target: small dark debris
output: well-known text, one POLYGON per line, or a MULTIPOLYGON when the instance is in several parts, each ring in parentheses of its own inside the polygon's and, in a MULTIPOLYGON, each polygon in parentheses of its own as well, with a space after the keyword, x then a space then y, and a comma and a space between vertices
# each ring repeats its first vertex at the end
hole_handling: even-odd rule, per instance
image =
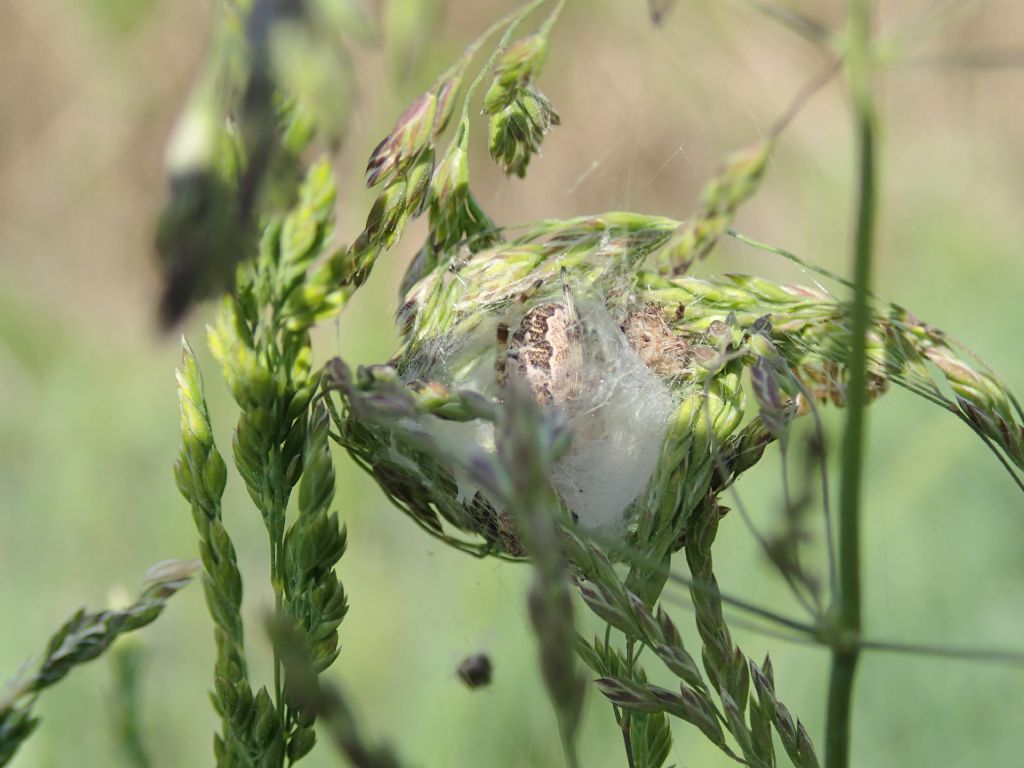
POLYGON ((652 23, 660 26, 663 22, 667 14, 675 3, 675 0, 648 0, 648 6, 652 23))
POLYGON ((469 656, 462 661, 457 670, 458 677, 470 688, 474 689, 490 685, 493 669, 491 661, 488 655, 484 653, 478 653, 469 656))

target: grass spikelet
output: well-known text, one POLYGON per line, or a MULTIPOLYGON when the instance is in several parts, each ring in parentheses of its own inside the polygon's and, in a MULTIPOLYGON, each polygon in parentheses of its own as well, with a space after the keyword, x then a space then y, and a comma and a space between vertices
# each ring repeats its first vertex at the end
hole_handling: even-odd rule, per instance
POLYGON ((39 718, 33 714, 34 704, 41 693, 64 678, 73 668, 101 656, 120 635, 137 630, 153 622, 163 611, 169 598, 189 583, 197 568, 195 561, 167 561, 154 566, 147 574, 142 592, 134 602, 123 608, 92 612, 81 609, 71 616, 52 636, 40 661, 23 674, 10 681, 0 696, 0 765, 8 764, 24 740, 28 738, 39 724, 39 718))

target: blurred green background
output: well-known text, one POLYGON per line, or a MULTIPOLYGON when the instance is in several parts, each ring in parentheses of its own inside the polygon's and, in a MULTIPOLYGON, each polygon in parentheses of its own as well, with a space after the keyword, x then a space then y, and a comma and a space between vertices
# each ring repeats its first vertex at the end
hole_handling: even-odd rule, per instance
MULTIPOLYGON (((204 54, 212 0, 0 0, 0 618, 0 675, 6 677, 41 650, 50 632, 78 605, 103 606, 115 584, 134 590, 150 563, 197 552, 193 524, 170 475, 179 437, 173 370, 179 355, 176 334, 158 335, 154 321, 158 282, 150 235, 164 192, 162 148, 204 54)), ((563 116, 526 181, 506 180, 479 155, 473 182, 484 205, 500 223, 621 208, 686 217, 702 185, 725 152, 761 134, 825 60, 817 49, 740 3, 681 0, 660 27, 651 24, 643 0, 574 1, 555 30, 543 87, 563 116)), ((890 0, 881 4, 881 31, 911 39, 931 6, 974 7, 947 27, 930 29, 913 50, 931 61, 893 66, 882 79, 883 187, 877 290, 962 340, 1024 393, 1023 311, 1024 69, 937 64, 933 56, 1022 45, 1024 10, 1016 0, 970 3, 890 0)), ((524 601, 527 569, 458 555, 420 534, 340 452, 338 507, 350 530, 350 549, 339 567, 353 607, 342 627, 343 654, 329 675, 349 691, 370 734, 391 740, 411 766, 560 766, 557 730, 539 677, 524 601), (461 658, 487 651, 496 665, 493 686, 470 692, 454 676, 461 658)), ((872 637, 987 647, 1024 647, 1024 512, 1020 494, 981 443, 953 417, 895 390, 871 409, 864 533, 867 631, 872 637)), ((1024 669, 868 654, 857 686, 854 751, 857 766, 1017 766, 1024 719, 1024 669)), ((357 234, 371 197, 360 187, 364 159, 403 107, 487 24, 514 5, 496 0, 396 0, 381 7, 382 45, 355 54, 359 99, 346 147, 338 159, 341 236, 357 234)), ((761 193, 740 213, 737 228, 839 272, 847 272, 852 151, 843 89, 835 82, 813 99, 781 141, 761 193)), ((159 766, 209 766, 214 717, 207 699, 214 645, 201 591, 195 585, 173 600, 165 616, 138 635, 146 650, 142 697, 144 734, 159 766)), ((76 671, 38 704, 43 723, 14 763, 21 768, 122 765, 109 722, 111 667, 103 660, 76 671)), ((421 222, 377 270, 340 321, 322 329, 316 347, 323 358, 339 353, 355 364, 381 361, 395 348, 391 318, 400 274, 423 234, 421 222)), ((753 658, 772 652, 780 696, 822 743, 827 654, 738 630, 735 637, 753 658)), ((267 606, 265 532, 236 480, 230 483, 225 515, 248 585, 246 604, 257 675, 270 667, 257 619, 267 606)), ((717 559, 723 590, 797 612, 736 515, 728 517, 719 537, 717 559)), ((592 691, 587 704, 581 757, 585 766, 625 765, 609 706, 592 691)), ((768 529, 780 515, 779 460, 774 453, 739 485, 745 503, 768 529)), ((814 280, 782 262, 728 241, 702 269, 753 272, 781 280, 814 280)), ((690 768, 728 764, 694 730, 679 726, 671 762, 690 768)), ((234 409, 208 355, 201 356, 220 446, 228 447, 234 409)), ((835 29, 843 22, 842 2, 786 2, 835 29)), ((211 307, 203 306, 180 329, 199 347, 211 307)), ((684 596, 677 590, 669 598, 691 644, 696 642, 684 596)), ((325 744, 304 765, 341 764, 325 744)), ((842 420, 830 413, 831 447, 842 420)))

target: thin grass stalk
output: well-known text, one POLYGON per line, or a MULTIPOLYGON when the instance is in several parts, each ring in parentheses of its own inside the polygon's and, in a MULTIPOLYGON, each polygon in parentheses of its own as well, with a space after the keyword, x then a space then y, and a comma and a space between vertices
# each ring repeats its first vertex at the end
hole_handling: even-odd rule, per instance
POLYGON ((153 763, 146 747, 141 728, 140 678, 144 670, 146 653, 142 645, 133 638, 123 638, 121 642, 113 645, 112 664, 114 671, 114 691, 111 697, 111 705, 115 741, 125 765, 131 768, 152 768, 153 763))
POLYGON ((871 319, 869 303, 871 271, 874 247, 876 196, 875 118, 872 89, 871 30, 872 0, 850 0, 848 14, 849 27, 848 56, 850 87, 858 156, 858 184, 854 260, 854 293, 851 313, 852 332, 847 409, 842 448, 842 472, 840 485, 838 566, 840 591, 833 597, 837 631, 832 647, 826 733, 826 768, 846 768, 849 763, 853 691, 859 654, 858 644, 846 640, 859 638, 861 627, 860 509, 863 468, 865 409, 867 402, 867 333, 871 319))
MULTIPOLYGON (((467 121, 470 113, 470 105, 477 90, 487 75, 493 68, 501 54, 507 47, 519 25, 535 10, 548 0, 535 0, 526 6, 508 15, 487 30, 481 38, 489 37, 494 29, 506 24, 508 25, 497 46, 467 90, 463 103, 461 121, 467 121)), ((561 3, 555 13, 555 18, 561 10, 561 3)))

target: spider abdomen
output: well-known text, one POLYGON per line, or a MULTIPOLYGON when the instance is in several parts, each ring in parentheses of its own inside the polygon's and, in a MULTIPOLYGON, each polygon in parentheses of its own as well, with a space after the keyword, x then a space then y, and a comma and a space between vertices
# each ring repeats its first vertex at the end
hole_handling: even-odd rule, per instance
POLYGON ((543 405, 562 403, 572 400, 579 394, 582 364, 580 323, 574 310, 561 303, 545 303, 534 307, 524 316, 517 329, 511 336, 507 352, 506 375, 516 375, 527 385, 536 402, 543 405))

